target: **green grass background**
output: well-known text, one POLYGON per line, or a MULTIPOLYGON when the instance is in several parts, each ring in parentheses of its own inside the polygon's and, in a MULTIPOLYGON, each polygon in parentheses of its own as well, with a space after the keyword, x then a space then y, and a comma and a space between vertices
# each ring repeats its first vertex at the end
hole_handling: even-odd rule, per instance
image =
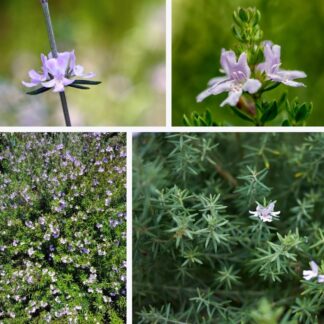
MULTIPOLYGON (((165 119, 165 0, 137 0, 99 1, 80 0, 76 1, 56 0, 49 0, 50 8, 59 51, 76 49, 77 63, 84 66, 86 71, 94 71, 97 75, 96 79, 103 81, 102 85, 92 88, 88 93, 69 88, 67 94, 69 104, 74 125, 113 125, 117 126, 140 125, 165 125, 165 119)), ((62 125, 63 119, 58 96, 50 93, 31 98, 26 96, 21 81, 28 79, 27 70, 40 68, 40 53, 46 53, 50 51, 40 0, 1 0, 0 5, 0 121, 0 125, 30 125, 34 126, 49 125, 62 125)))
POLYGON ((304 101, 312 101, 314 105, 314 110, 308 122, 312 126, 324 126, 324 111, 322 103, 324 99, 324 0, 318 0, 305 1, 299 0, 191 0, 173 0, 173 41, 172 92, 173 102, 172 121, 173 125, 183 125, 182 118, 183 114, 189 115, 192 111, 203 112, 208 108, 212 111, 213 117, 218 121, 226 121, 236 125, 246 125, 241 120, 236 118, 228 108, 220 108, 219 105, 227 95, 211 96, 198 105, 195 100, 196 96, 207 87, 207 83, 210 78, 219 75, 219 61, 221 48, 231 49, 237 44, 231 32, 233 11, 239 6, 243 7, 254 6, 260 10, 262 15, 261 25, 264 32, 264 38, 282 46, 282 69, 298 69, 306 72, 308 77, 303 80, 308 87, 295 89, 282 86, 268 94, 269 98, 276 98, 287 88, 290 100, 297 96, 304 101))

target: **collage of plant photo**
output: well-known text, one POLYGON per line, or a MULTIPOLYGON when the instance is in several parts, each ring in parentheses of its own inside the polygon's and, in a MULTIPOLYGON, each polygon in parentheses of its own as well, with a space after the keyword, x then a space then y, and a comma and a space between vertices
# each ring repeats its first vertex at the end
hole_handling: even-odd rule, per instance
POLYGON ((324 4, 323 0, 99 0, 95 1, 33 0, 0 0, 0 324, 324 324, 324 113, 322 108, 324 80, 324 4))

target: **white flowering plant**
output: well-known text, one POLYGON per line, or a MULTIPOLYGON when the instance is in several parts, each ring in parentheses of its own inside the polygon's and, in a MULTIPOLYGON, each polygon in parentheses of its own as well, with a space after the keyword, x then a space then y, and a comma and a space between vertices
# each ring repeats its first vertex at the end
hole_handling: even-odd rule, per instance
POLYGON ((124 323, 126 315, 126 162, 125 133, 66 133, 20 133, 14 134, 2 133, 0 139, 0 323, 124 323))
POLYGON ((324 221, 322 216, 324 188, 324 159, 323 154, 324 134, 262 133, 244 133, 159 133, 137 135, 133 141, 133 270, 134 318, 136 323, 188 323, 225 324, 232 323, 253 324, 265 323, 294 324, 301 323, 305 324, 322 323, 324 319, 324 221))
MULTIPOLYGON (((209 80, 207 89, 197 95, 196 100, 199 104, 208 97, 228 93, 227 98, 219 105, 222 107, 226 106, 243 122, 257 126, 273 125, 284 126, 304 126, 312 111, 312 103, 300 102, 297 98, 289 101, 287 92, 283 92, 276 100, 268 100, 267 93, 281 86, 298 88, 307 86, 298 80, 307 77, 305 72, 297 70, 287 70, 282 67, 281 56, 281 46, 276 44, 269 40, 263 40, 263 32, 261 28, 261 12, 255 8, 239 8, 233 12, 234 23, 232 27, 233 35, 238 42, 232 50, 221 49, 220 59, 220 70, 221 76, 217 76, 209 80)), ((213 119, 209 109, 204 114, 193 113, 189 116, 184 115, 183 120, 186 126, 211 126, 222 125, 213 119)))

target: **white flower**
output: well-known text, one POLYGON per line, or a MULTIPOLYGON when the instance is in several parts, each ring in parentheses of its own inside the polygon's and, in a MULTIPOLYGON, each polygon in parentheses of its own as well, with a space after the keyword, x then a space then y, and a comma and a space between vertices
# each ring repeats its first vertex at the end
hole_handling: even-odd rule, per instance
POLYGON ((314 278, 317 278, 317 281, 320 283, 324 283, 324 275, 319 275, 319 268, 316 262, 312 261, 308 264, 310 264, 311 270, 304 270, 303 273, 303 278, 306 280, 310 280, 314 278))
POLYGON ((28 254, 30 257, 33 256, 33 255, 35 252, 36 251, 32 248, 29 248, 28 250, 28 254))
POLYGON ((271 202, 270 200, 270 203, 266 206, 262 206, 261 204, 257 202, 257 206, 256 211, 249 211, 254 217, 258 217, 259 218, 264 222, 272 222, 274 218, 275 219, 279 217, 278 216, 280 213, 280 211, 276 212, 275 213, 274 208, 276 201, 271 202))

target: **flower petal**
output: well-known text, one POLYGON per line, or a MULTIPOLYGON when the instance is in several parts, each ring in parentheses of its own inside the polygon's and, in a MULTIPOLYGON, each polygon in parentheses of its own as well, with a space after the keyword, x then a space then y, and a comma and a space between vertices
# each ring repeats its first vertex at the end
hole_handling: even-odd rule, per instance
POLYGON ((262 85, 260 81, 255 79, 248 79, 243 86, 243 90, 248 92, 252 94, 256 93, 261 87, 262 85))
POLYGON ((37 79, 37 81, 42 79, 43 76, 38 73, 34 70, 30 70, 28 73, 28 74, 31 79, 36 81, 37 79))
POLYGON ((75 80, 72 80, 67 78, 63 78, 63 81, 62 82, 64 86, 67 86, 73 83, 75 80))
POLYGON ((59 69, 57 61, 58 60, 54 58, 50 58, 52 59, 47 60, 46 65, 47 70, 48 68, 49 73, 53 75, 53 76, 57 76, 59 73, 59 69))
POLYGON ((315 273, 311 270, 304 270, 303 273, 303 278, 306 280, 311 280, 311 279, 316 277, 318 275, 314 274, 315 273))
POLYGON ((216 84, 217 83, 219 83, 227 80, 228 78, 224 76, 225 77, 217 77, 213 78, 208 81, 208 86, 212 86, 216 84))
POLYGON ((241 90, 235 91, 231 91, 230 90, 229 95, 226 100, 223 101, 220 106, 222 107, 227 104, 229 104, 231 106, 236 106, 242 94, 242 88, 241 90))
POLYGON ((317 277, 318 273, 318 270, 319 268, 317 264, 315 263, 317 262, 312 261, 309 263, 312 270, 317 277))
POLYGON ((30 83, 28 82, 22 81, 22 84, 26 87, 30 88, 38 85, 40 83, 36 83, 32 82, 30 83))
POLYGON ((62 81, 60 81, 56 80, 54 90, 53 88, 53 92, 63 92, 64 90, 64 86, 62 81))
POLYGON ((248 79, 250 77, 251 73, 250 67, 248 65, 247 60, 247 56, 245 52, 243 52, 240 56, 238 60, 238 62, 236 66, 235 71, 239 71, 244 73, 245 77, 246 78, 248 79))
POLYGON ((47 88, 51 88, 55 86, 56 85, 56 81, 57 80, 53 79, 52 80, 45 82, 42 83, 43 86, 47 88))
POLYGON ((232 83, 232 81, 228 81, 226 82, 218 83, 211 87, 207 89, 198 95, 196 99, 198 103, 202 101, 207 97, 211 95, 216 95, 230 90, 232 83))
POLYGON ((236 63, 236 56, 234 52, 235 51, 229 50, 231 51, 227 51, 224 49, 222 49, 221 58, 221 62, 220 62, 223 69, 227 76, 231 75, 230 74, 231 68, 232 65, 233 67, 236 63))
POLYGON ((47 67, 46 68, 47 57, 43 54, 41 54, 42 67, 43 71, 44 80, 43 81, 47 78, 48 74, 47 67))
POLYGON ((265 72, 267 67, 266 63, 261 63, 257 65, 256 68, 258 70, 261 72, 265 72))
POLYGON ((288 86, 295 87, 306 87, 306 85, 304 83, 292 81, 290 80, 286 80, 282 81, 282 83, 288 86))
POLYGON ((81 76, 79 77, 83 76, 84 68, 84 67, 80 65, 76 65, 73 70, 74 75, 77 76, 81 76))
POLYGON ((75 52, 74 50, 70 52, 70 69, 73 71, 75 67, 76 59, 75 52))
POLYGON ((68 67, 71 54, 70 52, 63 52, 58 54, 57 63, 58 68, 62 75, 64 75, 66 72, 68 67))
POLYGON ((318 278, 318 283, 324 283, 324 275, 319 275, 318 278))
POLYGON ((85 78, 89 79, 94 77, 97 75, 95 73, 91 72, 89 73, 83 74, 82 77, 85 78))
POLYGON ((291 71, 287 70, 281 70, 276 73, 286 79, 291 80, 292 80, 300 78, 305 78, 307 77, 306 73, 302 71, 292 70, 291 71))

